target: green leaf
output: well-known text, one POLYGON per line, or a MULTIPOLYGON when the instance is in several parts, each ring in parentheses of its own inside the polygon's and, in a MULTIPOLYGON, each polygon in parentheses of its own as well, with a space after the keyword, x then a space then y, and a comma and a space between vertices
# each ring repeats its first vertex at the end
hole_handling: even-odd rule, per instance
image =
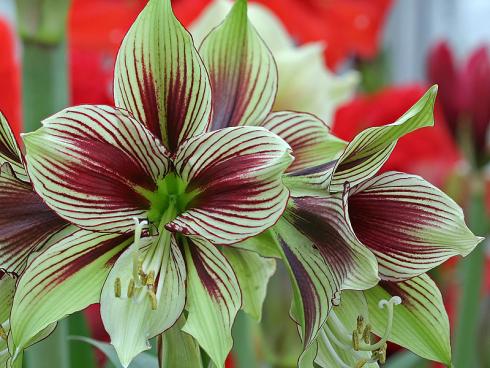
POLYGON ((274 259, 270 259, 264 258, 253 252, 227 247, 223 247, 222 252, 227 259, 235 273, 242 293, 242 309, 257 321, 261 321, 263 303, 266 296, 268 283, 276 269, 276 263, 274 259))
POLYGON ((353 186, 375 175, 376 173, 389 157, 400 137, 417 129, 434 125, 433 113, 434 105, 437 92, 437 86, 432 86, 425 95, 402 116, 396 122, 384 126, 368 128, 357 135, 349 144, 337 162, 332 174, 325 184, 331 192, 337 192, 342 191, 346 182, 353 186))
POLYGON ((402 300, 402 304, 397 306, 394 311, 394 317, 392 330, 389 340, 414 352, 422 357, 449 365, 451 364, 451 355, 449 321, 444 306, 441 294, 436 285, 428 275, 424 274, 406 281, 396 283, 383 281, 377 286, 364 292, 368 302, 370 319, 375 333, 379 335, 384 333, 386 326, 386 314, 378 306, 380 299, 388 299, 392 296, 399 296, 402 300))
POLYGON ((193 336, 218 368, 224 367, 225 360, 233 344, 231 329, 236 315, 241 305, 240 287, 232 268, 220 251, 213 245, 201 239, 196 238, 191 240, 187 238, 186 251, 186 259, 188 275, 187 288, 188 295, 186 307, 188 314, 187 320, 182 330, 193 336))
POLYGON ((222 24, 209 33, 203 42, 199 51, 209 72, 213 97, 213 112, 212 129, 220 129, 226 127, 240 125, 255 125, 263 120, 271 110, 277 90, 277 69, 272 54, 248 20, 247 15, 247 0, 238 0, 234 4, 230 12, 222 24))
MULTIPOLYGON (((107 343, 102 342, 89 338, 81 336, 75 336, 71 337, 72 340, 84 342, 91 345, 101 351, 109 360, 115 368, 124 368, 119 361, 117 354, 113 346, 107 343)), ((157 357, 147 353, 142 353, 136 357, 132 363, 127 368, 158 368, 158 361, 157 357)))
POLYGON ((160 355, 161 357, 160 368, 186 367, 199 368, 203 368, 200 349, 198 344, 192 336, 182 331, 181 330, 185 323, 185 317, 181 316, 174 326, 165 332, 162 336, 160 355))
POLYGON ((185 283, 186 277, 184 260, 172 234, 162 229, 158 241, 147 239, 150 244, 142 245, 141 250, 130 248, 117 260, 104 285, 101 297, 101 314, 104 325, 111 338, 111 343, 115 348, 122 364, 126 367, 140 353, 150 348, 149 339, 160 334, 171 327, 177 320, 181 314, 185 303, 185 283), (150 273, 154 274, 151 283, 147 283, 150 273), (142 260, 141 271, 136 270, 141 259, 142 260), (118 288, 120 296, 115 295, 118 288))
MULTIPOLYGON (((84 344, 75 344, 71 343, 69 351, 70 364, 70 368, 96 368, 96 362, 93 348, 84 344)), ((89 336, 90 332, 84 312, 78 312, 73 314, 67 319, 69 336, 89 336)))

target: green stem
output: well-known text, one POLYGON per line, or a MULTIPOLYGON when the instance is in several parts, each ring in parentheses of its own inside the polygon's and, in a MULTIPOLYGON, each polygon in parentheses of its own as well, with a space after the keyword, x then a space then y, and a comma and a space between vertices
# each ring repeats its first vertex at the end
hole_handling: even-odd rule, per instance
POLYGON ((259 366, 253 345, 253 338, 251 320, 243 311, 239 311, 236 318, 233 329, 234 346, 233 347, 233 354, 235 365, 239 368, 257 367, 259 366))
POLYGON ((57 327, 53 333, 44 340, 34 345, 26 351, 25 358, 25 366, 29 368, 63 368, 70 367, 68 332, 68 320, 64 320, 59 322, 57 327))
MULTIPOLYGON (((24 127, 25 131, 31 131, 40 127, 41 120, 51 115, 67 105, 68 99, 67 64, 65 43, 49 44, 29 40, 22 38, 22 78, 24 127)), ((26 351, 26 368, 63 368, 70 367, 70 352, 68 339, 69 329, 67 320, 59 322, 56 330, 49 337, 35 345, 26 351)))
POLYGON ((68 80, 66 50, 66 45, 64 42, 54 45, 50 45, 24 40, 22 44, 23 48, 22 67, 22 78, 24 126, 24 131, 32 131, 40 127, 41 121, 52 114, 67 106, 68 102, 68 80))
MULTIPOLYGON (((485 247, 481 243, 469 256, 460 262, 459 267, 459 274, 462 279, 460 301, 458 311, 458 316, 455 337, 455 349, 453 363, 455 367, 475 367, 479 366, 477 360, 477 334, 480 311, 480 294, 484 275, 485 247)), ((474 194, 469 208, 468 219, 471 230, 477 235, 482 235, 486 233, 487 227, 483 195, 481 190, 477 190, 474 194)))

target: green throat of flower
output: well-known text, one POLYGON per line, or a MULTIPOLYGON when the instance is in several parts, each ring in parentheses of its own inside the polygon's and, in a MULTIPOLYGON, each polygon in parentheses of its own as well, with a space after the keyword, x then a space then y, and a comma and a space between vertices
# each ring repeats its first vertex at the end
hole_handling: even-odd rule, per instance
POLYGON ((170 173, 164 178, 157 181, 157 189, 153 192, 140 188, 138 192, 146 198, 150 203, 150 208, 148 212, 148 218, 149 222, 158 225, 165 219, 166 221, 170 221, 178 215, 185 211, 188 207, 193 198, 197 195, 196 191, 188 192, 187 189, 187 185, 180 177, 173 173, 170 173))

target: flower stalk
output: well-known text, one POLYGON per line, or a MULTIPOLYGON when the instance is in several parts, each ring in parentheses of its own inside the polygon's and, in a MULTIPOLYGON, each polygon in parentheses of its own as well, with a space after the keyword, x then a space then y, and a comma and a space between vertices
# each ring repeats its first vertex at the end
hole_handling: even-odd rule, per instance
MULTIPOLYGON (((480 245, 465 259, 459 263, 459 273, 461 277, 461 292, 462 292, 458 309, 458 323, 456 327, 455 338, 454 366, 478 366, 476 349, 478 345, 478 324, 480 317, 480 294, 485 271, 485 245, 480 245)), ((483 190, 480 186, 473 189, 472 197, 469 208, 468 219, 470 228, 476 233, 485 234, 488 229, 485 212, 485 204, 483 190)))
MULTIPOLYGON (((24 125, 24 130, 28 132, 36 130, 41 124, 41 120, 54 113, 68 104, 68 82, 67 59, 65 36, 66 22, 69 4, 69 0, 37 0, 33 1, 17 0, 17 24, 22 46, 22 93, 24 125)), ((57 328, 48 338, 31 348, 26 355, 27 367, 32 368, 57 367, 65 367, 70 365, 70 352, 68 340, 70 322, 65 320, 59 322, 57 328)))

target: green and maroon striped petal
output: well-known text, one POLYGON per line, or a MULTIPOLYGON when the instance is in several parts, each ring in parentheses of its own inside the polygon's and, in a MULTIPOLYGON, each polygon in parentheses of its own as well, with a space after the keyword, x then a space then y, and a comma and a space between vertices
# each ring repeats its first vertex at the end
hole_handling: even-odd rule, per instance
POLYGON ((315 116, 307 113, 303 113, 287 111, 283 111, 270 114, 267 119, 258 125, 263 127, 276 134, 287 142, 291 146, 295 160, 288 169, 287 172, 303 171, 318 166, 327 164, 336 159, 341 155, 347 144, 342 140, 330 134, 330 128, 322 121, 315 116))
POLYGON ((15 285, 16 281, 15 278, 8 274, 4 274, 0 276, 0 325, 2 337, 1 335, 0 340, 0 367, 5 368, 7 367, 6 364, 10 356, 9 352, 6 338, 9 333, 10 329, 10 315, 15 289, 15 285))
POLYGON ((296 298, 295 303, 296 307, 295 316, 301 326, 304 345, 308 347, 316 337, 320 329, 324 324, 332 305, 338 304, 341 291, 345 289, 363 290, 374 286, 379 281, 376 260, 372 253, 358 241, 349 224, 345 197, 341 192, 329 197, 293 197, 283 217, 274 228, 276 232, 282 248, 284 260, 289 267, 295 289, 296 298))
POLYGON ((210 32, 202 44, 199 51, 209 72, 213 97, 213 109, 212 130, 238 125, 255 125, 261 122, 271 110, 277 90, 277 68, 272 54, 249 21, 247 15, 247 0, 237 0, 222 24, 210 32))
POLYGON ((395 122, 391 124, 378 127, 368 128, 357 135, 349 144, 338 160, 332 174, 325 183, 329 190, 333 192, 343 191, 344 185, 347 181, 352 186, 353 186, 375 175, 389 157, 395 146, 399 138, 408 133, 420 128, 434 126, 433 111, 437 90, 437 86, 432 86, 425 95, 402 116, 395 122))
POLYGON ((59 215, 70 222, 80 227, 91 230, 122 233, 133 230, 134 224, 133 218, 145 218, 150 207, 150 203, 143 193, 156 191, 156 181, 165 176, 169 168, 169 163, 166 150, 146 128, 124 111, 104 106, 91 106, 87 105, 66 109, 44 121, 41 129, 24 136, 27 152, 26 159, 30 176, 36 191, 48 205, 59 215))
POLYGON ((228 244, 235 243, 256 235, 273 225, 283 213, 289 194, 282 182, 282 175, 292 160, 289 145, 277 136, 263 128, 257 127, 232 127, 204 134, 187 141, 178 152, 175 162, 177 172, 188 185, 187 191, 193 195, 187 210, 167 226, 168 229, 190 235, 200 236, 216 244, 228 244))
POLYGON ((28 178, 22 159, 22 155, 17 142, 13 133, 4 115, 0 111, 0 167, 5 163, 10 164, 15 174, 18 178, 28 182, 28 178))
POLYGON ((174 325, 183 311, 186 298, 186 274, 185 263, 181 252, 172 234, 165 230, 161 232, 158 241, 147 238, 142 240, 144 243, 139 250, 133 249, 134 245, 123 253, 119 258, 112 269, 104 285, 101 296, 101 314, 104 325, 111 338, 111 342, 114 347, 123 366, 127 367, 139 353, 150 348, 149 339, 162 333, 174 325), (134 274, 135 251, 136 258, 141 260, 141 271, 134 274), (117 296, 115 288, 119 290, 117 296))
POLYGON ((211 88, 206 70, 193 44, 191 36, 177 20, 172 11, 170 0, 151 0, 131 27, 122 44, 116 61, 114 85, 116 106, 129 110, 137 120, 141 122, 172 152, 176 151, 181 142, 188 138, 206 131, 210 123, 211 115, 211 88))
POLYGON ((241 305, 241 294, 239 284, 232 268, 222 253, 213 245, 202 239, 193 239, 187 238, 185 247, 186 261, 188 273, 187 288, 188 296, 186 306, 188 313, 187 320, 182 330, 195 338, 217 367, 223 367, 226 359, 233 345, 231 330, 235 317, 241 305))
POLYGON ((389 340, 427 359, 437 361, 449 366, 451 365, 450 326, 448 318, 440 291, 437 286, 428 275, 423 274, 409 280, 398 283, 383 281, 377 286, 364 292, 369 305, 369 318, 373 328, 373 332, 381 336, 386 329, 386 314, 377 306, 380 299, 388 299, 392 296, 399 296, 403 302, 395 310, 392 329, 389 340))
POLYGON ((67 223, 48 207, 34 191, 31 184, 18 179, 8 163, 4 163, 0 170, 0 269, 18 274, 22 272, 26 265, 28 257, 32 252, 41 250, 51 236, 66 227, 67 223))
POLYGON ((11 317, 11 329, 14 346, 20 351, 27 347, 31 339, 48 326, 69 314, 83 309, 89 305, 98 302, 104 282, 113 264, 123 249, 132 243, 129 235, 96 233, 71 227, 71 231, 56 243, 34 258, 20 278, 14 299, 11 317))
POLYGON ((357 236, 377 257, 382 278, 386 280, 399 281, 419 275, 435 267, 449 258, 456 255, 466 256, 482 239, 474 235, 465 224, 463 211, 456 203, 440 190, 418 176, 395 172, 389 172, 368 180, 350 191, 348 201, 351 224, 357 236))

